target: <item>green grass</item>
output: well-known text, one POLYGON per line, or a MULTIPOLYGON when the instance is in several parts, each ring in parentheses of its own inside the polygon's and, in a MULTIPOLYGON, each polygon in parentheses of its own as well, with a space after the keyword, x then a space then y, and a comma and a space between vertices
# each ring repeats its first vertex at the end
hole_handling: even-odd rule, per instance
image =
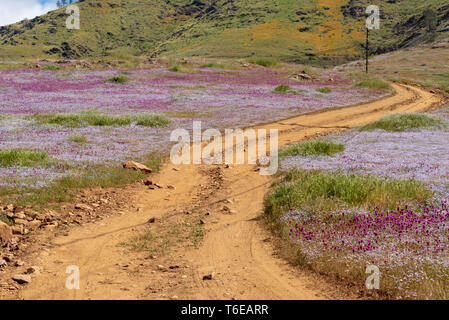
POLYGON ((286 93, 291 90, 291 87, 287 85, 281 85, 277 86, 274 90, 274 92, 281 93, 286 93))
POLYGON ((195 69, 190 68, 179 65, 176 65, 168 69, 169 71, 183 73, 190 73, 195 72, 195 69))
POLYGON ((369 131, 379 129, 391 132, 398 132, 405 131, 422 128, 440 127, 445 126, 445 123, 439 118, 435 116, 426 114, 414 113, 405 113, 403 114, 399 114, 387 116, 380 119, 380 120, 362 127, 361 130, 364 131, 369 131))
POLYGON ((43 67, 42 70, 55 71, 64 69, 60 66, 56 65, 47 65, 43 67))
POLYGON ((87 137, 85 135, 81 134, 76 134, 69 137, 69 141, 76 143, 87 143, 88 141, 87 137))
POLYGON ((210 63, 209 63, 201 65, 202 68, 207 68, 224 69, 231 69, 229 70, 237 69, 237 67, 229 64, 218 63, 216 62, 212 62, 210 63))
POLYGON ((328 87, 321 87, 323 88, 318 88, 315 90, 321 93, 331 93, 332 91, 332 89, 328 87))
POLYGON ((130 79, 125 76, 121 75, 117 76, 115 76, 105 81, 106 82, 121 84, 126 83, 130 81, 130 79))
POLYGON ((33 151, 22 149, 13 149, 9 150, 4 150, 0 151, 0 167, 23 166, 27 166, 27 167, 40 165, 48 163, 48 161, 51 159, 45 151, 33 151))
POLYGON ((293 156, 303 156, 301 157, 309 156, 313 156, 324 155, 331 156, 337 153, 342 152, 346 149, 344 145, 326 141, 306 141, 301 143, 290 146, 280 152, 280 157, 293 156))
POLYGON ((269 58, 251 58, 247 61, 250 63, 258 65, 265 67, 272 67, 277 65, 278 64, 277 60, 269 58))
MULTIPOLYGON (((122 187, 128 184, 145 178, 147 175, 139 171, 123 169, 120 165, 115 166, 98 166, 90 169, 77 175, 70 175, 57 180, 48 186, 37 189, 22 189, 0 188, 0 197, 7 199, 10 203, 14 203, 18 205, 36 205, 44 207, 48 207, 52 204, 71 201, 74 195, 74 191, 87 188, 103 188, 122 187)), ((151 168, 154 172, 158 172, 165 158, 159 154, 154 153, 147 156, 143 159, 137 159, 142 163, 151 168)))
POLYGON ((377 79, 367 79, 369 80, 364 80, 357 83, 356 86, 365 88, 374 89, 378 89, 387 90, 391 88, 391 87, 387 82, 377 79))
POLYGON ((89 111, 75 114, 36 114, 28 118, 34 120, 42 124, 53 124, 71 128, 76 128, 90 126, 126 126, 135 123, 136 125, 150 127, 159 127, 168 125, 170 121, 162 115, 152 114, 119 115, 103 115, 96 112, 89 111))
POLYGON ((383 208, 395 208, 400 201, 413 200, 423 202, 432 198, 432 193, 422 183, 415 180, 406 180, 384 179, 369 176, 347 175, 340 173, 330 173, 326 171, 294 169, 287 173, 285 177, 278 183, 274 191, 266 198, 265 203, 267 217, 272 224, 280 224, 279 217, 292 208, 302 211, 320 214, 337 210, 343 207, 360 207, 379 206, 383 208))

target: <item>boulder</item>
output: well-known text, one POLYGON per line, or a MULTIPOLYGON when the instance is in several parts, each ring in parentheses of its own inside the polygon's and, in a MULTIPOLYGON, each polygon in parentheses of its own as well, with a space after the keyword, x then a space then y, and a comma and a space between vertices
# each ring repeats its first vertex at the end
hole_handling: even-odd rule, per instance
POLYGON ((6 244, 10 241, 11 241, 13 234, 11 228, 5 223, 0 221, 0 244, 6 244))
POLYGON ((31 282, 31 276, 22 274, 17 274, 19 275, 15 275, 11 278, 15 281, 20 284, 27 284, 31 282))
POLYGON ((151 169, 144 165, 134 161, 129 161, 123 164, 123 168, 128 169, 139 170, 145 173, 152 173, 152 169, 151 169))

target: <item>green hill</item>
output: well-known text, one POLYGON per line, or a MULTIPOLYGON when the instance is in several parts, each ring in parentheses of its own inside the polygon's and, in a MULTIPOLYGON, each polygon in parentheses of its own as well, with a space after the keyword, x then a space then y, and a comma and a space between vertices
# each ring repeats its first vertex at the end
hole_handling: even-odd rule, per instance
POLYGON ((85 0, 78 2, 81 13, 81 30, 66 30, 65 25, 66 18, 65 8, 58 9, 40 17, 0 28, 0 59, 71 58, 85 58, 105 56, 120 58, 128 56, 149 56, 157 54, 176 57, 195 56, 241 58, 252 57, 272 57, 289 62, 319 62, 343 60, 361 56, 365 33, 365 8, 370 4, 377 4, 381 9, 381 29, 373 32, 373 53, 386 52, 404 46, 432 40, 440 34, 433 31, 449 26, 449 0, 386 0, 382 1, 366 0, 85 0))

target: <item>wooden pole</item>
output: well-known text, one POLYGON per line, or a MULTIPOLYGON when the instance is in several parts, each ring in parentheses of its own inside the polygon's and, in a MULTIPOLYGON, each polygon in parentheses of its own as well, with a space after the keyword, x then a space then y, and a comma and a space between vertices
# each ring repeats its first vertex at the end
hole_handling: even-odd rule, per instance
POLYGON ((366 32, 366 41, 365 48, 366 66, 366 74, 370 73, 369 72, 369 30, 367 27, 366 32))

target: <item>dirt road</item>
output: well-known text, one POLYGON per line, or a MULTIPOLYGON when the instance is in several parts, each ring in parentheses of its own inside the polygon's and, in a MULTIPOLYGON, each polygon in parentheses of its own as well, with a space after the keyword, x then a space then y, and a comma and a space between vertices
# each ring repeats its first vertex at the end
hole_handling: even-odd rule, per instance
MULTIPOLYGON (((37 244, 27 260, 30 265, 37 265, 43 268, 41 274, 34 276, 31 284, 24 286, 14 298, 35 299, 272 299, 310 299, 347 298, 322 279, 298 270, 276 256, 270 234, 257 221, 263 211, 263 199, 269 189, 271 178, 261 175, 248 165, 226 167, 222 166, 187 165, 175 167, 167 163, 160 172, 151 178, 155 182, 176 187, 151 190, 142 185, 135 187, 134 196, 130 200, 139 205, 140 211, 125 212, 102 221, 73 228, 66 234, 57 237, 48 245, 37 244), (161 244, 169 240, 168 235, 180 240, 187 229, 194 236, 203 229, 207 231, 202 241, 196 246, 190 241, 177 241, 166 254, 132 250, 129 245, 139 243, 138 236, 150 232, 166 235, 159 237, 155 236, 149 240, 161 244), (79 267, 81 279, 80 290, 67 290, 66 285, 66 267, 73 264, 79 267), (146 222, 152 217, 156 217, 156 223, 150 225, 146 222), (184 227, 180 230, 170 229, 171 224, 184 227), (204 276, 210 274, 213 280, 203 280, 204 276), (229 212, 223 211, 223 206, 228 206, 229 212)), ((279 128, 279 144, 284 145, 314 136, 343 130, 372 122, 389 113, 425 111, 442 104, 443 97, 414 87, 393 84, 396 94, 382 100, 366 104, 299 116, 258 128, 279 128)))

